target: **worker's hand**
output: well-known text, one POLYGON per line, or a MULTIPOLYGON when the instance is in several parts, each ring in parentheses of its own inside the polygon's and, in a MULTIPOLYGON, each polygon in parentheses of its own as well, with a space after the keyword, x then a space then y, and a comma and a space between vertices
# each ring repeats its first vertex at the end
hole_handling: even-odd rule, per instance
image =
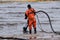
POLYGON ((24 18, 27 19, 27 17, 24 18))
POLYGON ((27 15, 25 13, 25 19, 27 19, 27 15))

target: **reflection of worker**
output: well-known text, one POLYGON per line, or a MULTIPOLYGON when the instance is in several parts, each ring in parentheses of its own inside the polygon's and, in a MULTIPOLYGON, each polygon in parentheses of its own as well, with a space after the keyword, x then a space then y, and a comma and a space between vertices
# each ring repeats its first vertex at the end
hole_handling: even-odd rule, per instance
POLYGON ((32 29, 32 24, 34 28, 34 33, 36 33, 36 22, 35 15, 35 11, 32 7, 31 9, 31 5, 29 3, 27 6, 28 9, 25 14, 25 19, 29 18, 28 19, 28 20, 29 32, 31 35, 32 31, 31 33, 32 29))

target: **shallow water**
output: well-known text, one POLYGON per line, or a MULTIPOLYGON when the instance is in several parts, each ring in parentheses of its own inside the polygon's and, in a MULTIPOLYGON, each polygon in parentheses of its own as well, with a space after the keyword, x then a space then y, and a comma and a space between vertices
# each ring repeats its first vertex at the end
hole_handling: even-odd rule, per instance
MULTIPOLYGON (((26 9, 27 4, 31 4, 33 8, 35 8, 36 11, 41 10, 42 10, 48 13, 51 19, 53 27, 55 31, 60 31, 60 2, 27 2, 23 3, 17 2, 12 2, 14 3, 11 3, 7 4, 9 3, 4 4, 0 4, 0 26, 1 24, 0 29, 0 35, 11 35, 18 34, 22 34, 22 29, 26 24, 27 20, 24 19, 24 12, 25 12, 27 8, 26 9)), ((42 29, 43 29, 48 32, 51 32, 52 31, 49 24, 47 16, 45 14, 41 13, 42 14, 36 14, 40 17, 39 18, 41 25, 42 29)), ((40 31, 39 27, 38 26, 39 26, 37 18, 36 17, 37 22, 37 31, 40 31)))

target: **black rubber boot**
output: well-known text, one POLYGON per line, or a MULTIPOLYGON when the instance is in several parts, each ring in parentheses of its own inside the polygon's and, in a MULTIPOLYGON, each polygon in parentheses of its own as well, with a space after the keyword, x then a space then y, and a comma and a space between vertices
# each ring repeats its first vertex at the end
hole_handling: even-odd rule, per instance
POLYGON ((32 32, 30 29, 29 31, 30 35, 32 32))
POLYGON ((27 27, 23 27, 23 33, 27 33, 27 27))
POLYGON ((35 27, 34 30, 34 34, 38 33, 37 32, 35 27))

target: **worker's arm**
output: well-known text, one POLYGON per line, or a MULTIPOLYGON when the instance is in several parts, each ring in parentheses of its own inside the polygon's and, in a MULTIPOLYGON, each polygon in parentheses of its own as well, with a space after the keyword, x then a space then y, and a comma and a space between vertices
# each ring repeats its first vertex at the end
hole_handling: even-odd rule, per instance
POLYGON ((27 19, 28 15, 28 11, 26 11, 25 14, 25 19, 27 19))

